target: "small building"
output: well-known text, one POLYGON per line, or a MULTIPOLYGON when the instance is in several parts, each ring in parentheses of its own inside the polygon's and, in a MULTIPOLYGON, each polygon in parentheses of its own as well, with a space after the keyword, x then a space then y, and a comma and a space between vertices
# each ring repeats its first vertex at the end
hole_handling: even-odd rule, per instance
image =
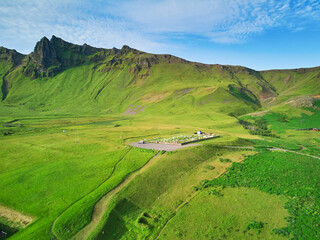
POLYGON ((145 141, 143 140, 141 140, 137 143, 140 144, 145 144, 145 141))
POLYGON ((199 135, 203 134, 201 130, 197 131, 197 134, 199 135))
POLYGON ((312 131, 314 131, 318 132, 319 131, 318 128, 313 128, 312 131))

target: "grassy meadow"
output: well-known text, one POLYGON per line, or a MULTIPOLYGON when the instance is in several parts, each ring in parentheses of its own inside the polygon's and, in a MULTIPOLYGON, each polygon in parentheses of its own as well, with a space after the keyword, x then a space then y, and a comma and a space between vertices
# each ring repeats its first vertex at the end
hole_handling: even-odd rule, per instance
MULTIPOLYGON (((30 237, 38 239, 51 239, 53 233, 60 239, 68 239, 90 221, 92 208, 96 201, 113 188, 132 172, 140 168, 157 153, 153 151, 143 151, 129 147, 127 143, 153 136, 169 136, 174 134, 194 132, 197 127, 188 124, 182 125, 183 120, 177 119, 169 125, 169 120, 163 121, 160 117, 148 125, 143 119, 128 117, 122 117, 64 116, 45 116, 40 114, 34 117, 14 116, 1 117, 2 129, 0 156, 0 187, 6 190, 0 193, 0 201, 3 205, 19 211, 33 217, 33 222, 24 229, 15 234, 13 238, 22 239, 30 237), (6 135, 7 131, 12 133, 6 135)), ((237 137, 230 135, 225 137, 225 140, 234 141, 237 137)), ((223 130, 217 123, 207 122, 207 127, 217 124, 217 129, 223 130)), ((240 126, 236 134, 247 134, 240 126)), ((230 131, 227 124, 224 131, 230 131)), ((235 120, 230 118, 230 123, 235 120)))
POLYGON ((285 70, 257 71, 239 66, 209 65, 191 62, 169 55, 148 54, 128 47, 121 49, 95 49, 71 44, 55 37, 51 40, 43 39, 37 44, 39 52, 25 55, 0 47, 1 104, 0 108, 0 229, 6 229, 12 240, 40 239, 94 239, 312 239, 319 239, 320 228, 319 224, 320 200, 319 192, 320 150, 320 133, 309 128, 320 128, 319 68, 285 70), (171 152, 148 150, 130 147, 130 143, 145 139, 166 138, 181 135, 190 135, 199 130, 220 135, 220 137, 203 141, 198 145, 171 152), (48 50, 40 46, 49 46, 56 51, 55 65, 46 68, 36 56, 50 56, 43 53, 48 50), (281 148, 291 152, 270 151, 268 148, 281 148))
POLYGON ((285 206, 291 216, 286 218, 288 226, 273 229, 272 232, 281 236, 290 236, 294 239, 316 239, 320 236, 319 221, 319 192, 318 187, 320 165, 319 167, 319 159, 299 155, 292 153, 274 152, 266 151, 246 159, 243 164, 234 164, 227 174, 221 178, 209 181, 204 183, 203 187, 220 187, 224 188, 228 186, 233 187, 249 187, 256 188, 264 192, 274 195, 280 195, 288 197, 285 206))
POLYGON ((211 192, 212 190, 208 189, 202 192, 190 201, 190 203, 183 207, 179 212, 162 231, 158 239, 271 239, 286 239, 273 233, 271 230, 277 227, 284 227, 287 225, 285 219, 288 215, 287 209, 282 208, 287 200, 283 197, 267 194, 253 188, 227 188, 219 192, 220 195, 214 196, 211 192), (259 229, 247 229, 247 225, 252 221, 261 222, 263 226, 259 229))
MULTIPOLYGON (((287 238, 288 234, 295 237, 296 227, 303 233, 302 225, 294 226, 287 219, 303 217, 308 213, 304 208, 298 213, 287 207, 294 200, 295 194, 289 194, 293 182, 302 183, 306 177, 310 178, 309 168, 316 170, 320 165, 319 160, 288 153, 259 153, 263 147, 278 147, 315 155, 319 154, 319 136, 317 132, 297 131, 290 126, 285 130, 277 132, 278 138, 253 135, 239 124, 236 118, 218 113, 211 114, 160 116, 147 115, 125 116, 66 116, 56 115, 50 116, 42 114, 32 117, 16 116, 10 115, 1 118, 3 134, 0 138, 0 187, 6 191, 0 191, 0 203, 5 206, 32 217, 32 223, 12 236, 11 239, 69 239, 90 222, 95 203, 132 173, 146 164, 158 152, 129 147, 128 143, 155 137, 168 137, 180 134, 189 134, 199 130, 221 134, 220 138, 204 141, 201 145, 172 152, 160 153, 155 159, 155 163, 142 173, 138 175, 112 198, 106 209, 102 219, 90 235, 89 239, 205 239, 218 237, 222 239, 275 239, 287 238), (247 166, 247 159, 277 159, 283 165, 248 165, 247 169, 257 176, 257 185, 244 184, 224 184, 222 180, 240 166, 247 166), (247 229, 251 221, 261 222, 261 229, 247 229), (256 150, 242 148, 238 149, 227 148, 223 146, 250 147, 257 146, 256 150), (265 175, 268 186, 258 184, 265 175), (274 181, 281 185, 281 191, 273 187, 274 181), (283 170, 292 175, 292 179, 283 174, 283 170), (274 229, 287 234, 276 234, 274 229), (271 214, 276 207, 278 214, 271 214), (234 188, 223 188, 229 185, 234 188), (9 130, 13 133, 5 135, 9 130)), ((316 191, 316 185, 306 185, 307 190, 301 201, 305 202, 308 194, 316 191)), ((265 115, 271 129, 281 126, 281 121, 270 121, 269 115, 265 115)), ((313 212, 317 210, 316 196, 313 196, 315 202, 310 207, 313 212)), ((312 181, 319 181, 316 172, 312 181)), ((295 117, 292 122, 300 122, 295 117)), ((264 164, 270 163, 260 160, 264 164)), ((311 113, 310 118, 315 119, 311 113)))
MULTIPOLYGON (((133 149, 125 145, 117 132, 113 132, 108 130, 109 120, 100 125, 99 119, 83 119, 84 123, 80 120, 70 119, 53 119, 39 122, 35 120, 26 120, 25 132, 21 131, 14 135, 7 136, 1 139, 5 144, 1 144, 1 188, 6 189, 1 195, 1 203, 26 213, 34 217, 34 222, 22 232, 16 235, 17 239, 22 239, 30 234, 39 239, 47 239, 51 237, 51 225, 58 216, 67 209, 72 212, 72 206, 81 200, 80 206, 82 210, 81 215, 84 222, 90 220, 90 206, 107 191, 119 183, 126 175, 144 165, 155 153, 133 149), (84 210, 88 211, 87 216, 83 215, 84 210)), ((61 215, 59 220, 68 215, 68 211, 61 215)), ((61 224, 61 220, 57 225, 61 224)))

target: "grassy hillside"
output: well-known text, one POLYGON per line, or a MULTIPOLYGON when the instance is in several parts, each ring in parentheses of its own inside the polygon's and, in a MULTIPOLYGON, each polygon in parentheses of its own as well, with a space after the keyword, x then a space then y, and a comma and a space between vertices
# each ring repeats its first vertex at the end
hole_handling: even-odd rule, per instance
POLYGON ((18 109, 34 110, 47 114, 57 114, 78 113, 93 114, 110 113, 131 115, 140 113, 149 114, 169 115, 173 113, 185 113, 196 110, 211 112, 220 112, 228 114, 241 115, 267 107, 271 104, 278 104, 293 97, 304 95, 314 95, 319 93, 319 69, 280 70, 259 72, 239 66, 208 65, 189 62, 173 56, 148 54, 125 46, 120 50, 116 49, 100 49, 91 47, 87 45, 73 45, 53 36, 51 40, 44 38, 36 44, 35 51, 27 56, 19 55, 19 60, 13 61, 13 53, 3 48, 0 60, 0 74, 2 78, 2 106, 18 109))
POLYGON ((318 227, 312 218, 318 219, 317 174, 319 167, 320 135, 309 128, 320 128, 319 115, 319 68, 288 70, 257 71, 239 66, 209 65, 191 62, 173 56, 149 54, 125 46, 121 49, 102 49, 84 45, 75 45, 53 36, 51 40, 44 38, 38 42, 33 53, 25 55, 0 47, 1 103, 0 108, 0 227, 8 229, 14 235, 9 239, 80 239, 86 235, 90 239, 208 239, 216 237, 230 239, 286 239, 290 237, 300 238, 304 233, 318 237, 318 227), (221 137, 201 142, 201 145, 170 152, 159 152, 134 148, 128 144, 144 139, 194 133, 198 130, 216 133, 221 137), (293 152, 264 152, 269 147, 283 148, 293 152), (298 191, 297 184, 302 182, 303 192, 298 191), (102 218, 95 218, 97 210, 102 218), (21 219, 32 219, 23 223, 21 219), (295 224, 290 220, 297 219, 295 224))

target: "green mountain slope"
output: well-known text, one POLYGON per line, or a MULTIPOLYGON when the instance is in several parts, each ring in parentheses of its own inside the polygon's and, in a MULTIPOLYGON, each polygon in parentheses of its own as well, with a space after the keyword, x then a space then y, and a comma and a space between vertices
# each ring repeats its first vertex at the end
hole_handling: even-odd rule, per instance
MULTIPOLYGON (((70 239, 93 220, 95 224, 85 230, 84 236, 91 234, 91 239, 140 239, 206 239, 210 236, 225 238, 250 239, 287 239, 273 232, 292 234, 298 238, 317 231, 316 221, 319 217, 319 202, 313 193, 318 192, 315 184, 306 184, 308 179, 315 183, 319 182, 319 164, 320 134, 312 128, 320 128, 320 99, 319 68, 283 70, 257 71, 239 66, 210 65, 186 61, 178 57, 145 53, 125 46, 121 49, 105 49, 75 45, 54 36, 50 39, 43 38, 36 45, 33 53, 26 55, 0 47, 0 83, 1 87, 0 114, 0 188, 0 211, 3 206, 14 212, 18 211, 30 218, 28 227, 19 226, 14 228, 12 239, 70 239), (147 150, 131 147, 130 143, 146 139, 172 137, 191 134, 200 129, 205 132, 217 133, 221 137, 203 141, 201 145, 170 152, 147 150), (229 181, 239 180, 247 174, 240 188, 220 189, 220 185, 215 187, 206 184, 213 184, 221 175, 223 180, 229 170, 229 181), (279 179, 280 194, 267 194, 275 191, 276 182, 263 185, 261 181, 255 181, 256 189, 245 188, 253 177, 262 180, 279 179), (306 195, 296 194, 293 202, 287 198, 293 186, 298 194, 301 186, 306 186, 306 195), (265 152, 267 146, 291 150, 288 152, 265 152), (95 203, 100 203, 97 208, 98 215, 93 215, 95 203), (237 169, 247 171, 235 175, 237 169), (259 228, 249 230, 256 223, 259 228), (232 166, 242 166, 242 160, 246 168, 232 166)), ((0 217, 0 227, 15 224, 0 217)))
POLYGON ((148 114, 161 114, 184 113, 192 111, 210 111, 238 115, 249 113, 273 104, 279 104, 291 98, 302 95, 314 95, 320 92, 319 76, 320 68, 289 70, 276 70, 259 72, 254 70, 239 66, 208 65, 191 62, 169 55, 158 55, 145 53, 125 46, 121 49, 106 49, 96 48, 86 45, 74 45, 54 36, 49 40, 45 37, 37 43, 33 53, 26 56, 1 47, 0 64, 0 76, 2 80, 2 100, 1 105, 39 111, 47 113, 112 113, 129 115, 141 113, 148 114))

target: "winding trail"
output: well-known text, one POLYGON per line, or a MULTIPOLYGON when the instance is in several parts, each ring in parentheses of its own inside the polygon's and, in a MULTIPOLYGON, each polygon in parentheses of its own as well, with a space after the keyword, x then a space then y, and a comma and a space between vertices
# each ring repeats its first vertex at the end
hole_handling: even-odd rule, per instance
MULTIPOLYGON (((320 159, 320 157, 308 154, 295 151, 286 149, 278 148, 270 147, 272 148, 265 148, 272 151, 277 151, 288 152, 296 154, 310 157, 318 159, 320 159)), ((226 148, 243 149, 249 149, 253 150, 257 148, 253 147, 249 147, 235 146, 234 146, 222 146, 226 148)))
POLYGON ((55 234, 54 230, 54 226, 57 221, 62 214, 63 214, 71 207, 76 203, 87 196, 93 192, 103 184, 111 178, 116 169, 116 168, 118 165, 125 157, 129 152, 131 150, 129 150, 117 161, 108 177, 102 182, 94 189, 92 190, 87 194, 83 196, 76 201, 71 204, 59 214, 53 222, 50 230, 52 235, 54 238, 55 239, 59 239, 59 237, 55 234))
MULTIPOLYGON (((111 199, 125 187, 138 175, 145 171, 153 165, 157 161, 156 157, 160 154, 158 153, 153 157, 141 168, 132 173, 122 182, 116 187, 110 191, 99 200, 94 206, 92 217, 91 221, 72 238, 74 240, 84 240, 88 238, 95 228, 97 227, 109 205, 111 199)), ((177 207, 173 215, 165 224, 161 229, 157 235, 155 239, 158 239, 169 222, 175 217, 179 210, 191 201, 199 192, 197 191, 188 198, 181 204, 177 207)), ((314 158, 320 159, 320 157, 316 156, 285 149, 277 148, 267 148, 268 150, 275 151, 289 152, 314 158)), ((222 146, 226 148, 244 149, 248 149, 253 150, 257 148, 253 147, 230 146, 222 146)), ((226 172, 222 172, 222 173, 215 177, 218 178, 226 172)), ((52 232, 55 238, 58 239, 54 234, 52 230, 52 232)), ((58 218, 54 221, 56 222, 58 218)))
POLYGON ((159 152, 157 152, 157 154, 153 157, 141 168, 137 170, 130 175, 121 183, 116 187, 110 191, 105 195, 95 204, 92 215, 92 218, 89 224, 87 225, 76 234, 72 239, 77 240, 83 240, 88 239, 88 238, 93 231, 98 225, 104 214, 109 205, 110 200, 119 192, 125 187, 138 175, 145 171, 153 165, 157 160, 156 158, 159 154, 159 152))
POLYGON ((289 152, 294 153, 300 155, 306 156, 318 159, 320 159, 320 157, 312 155, 299 152, 298 152, 291 150, 284 149, 278 148, 268 148, 268 150, 275 151, 289 152))

